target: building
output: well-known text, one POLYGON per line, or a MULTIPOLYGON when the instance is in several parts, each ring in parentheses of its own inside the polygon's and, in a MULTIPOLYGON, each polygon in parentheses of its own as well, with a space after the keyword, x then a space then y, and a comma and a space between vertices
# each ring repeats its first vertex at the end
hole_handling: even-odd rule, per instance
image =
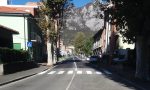
POLYGON ((0 6, 11 8, 17 10, 23 11, 27 12, 31 14, 35 17, 37 14, 38 16, 38 11, 40 4, 39 3, 35 3, 29 2, 25 5, 2 5, 0 6))
MULTIPOLYGON (((121 34, 118 31, 117 33, 116 26, 116 25, 110 22, 113 22, 110 20, 111 16, 109 13, 110 12, 106 10, 108 9, 105 9, 104 12, 104 24, 103 28, 98 31, 93 37, 94 41, 93 48, 93 53, 94 55, 98 55, 103 54, 110 55, 115 54, 113 53, 117 50, 123 51, 129 48, 130 49, 134 49, 135 45, 134 44, 130 44, 123 42, 123 38, 121 34)), ((111 8, 112 5, 111 4, 111 2, 110 5, 109 4, 106 6, 110 6, 111 7, 107 7, 107 8, 111 8)))
POLYGON ((113 54, 116 50, 123 49, 125 50, 129 48, 132 49, 134 49, 135 45, 134 44, 130 44, 123 42, 123 38, 121 34, 117 32, 116 27, 117 26, 109 23, 110 22, 105 22, 104 26, 105 25, 106 25, 105 28, 100 29, 93 37, 94 41, 93 46, 93 53, 94 55, 107 54, 113 54))
POLYGON ((93 54, 96 55, 100 55, 102 52, 103 45, 102 36, 101 37, 103 30, 104 29, 99 30, 93 37, 94 42, 93 47, 93 54))
POLYGON ((30 53, 33 54, 34 59, 39 60, 42 58, 43 48, 44 45, 43 44, 42 32, 36 23, 36 19, 35 21, 33 14, 30 12, 26 10, 23 10, 12 7, 4 6, 0 6, 0 24, 9 28, 11 28, 18 31, 20 33, 17 35, 13 35, 13 47, 14 49, 18 49, 29 50, 30 48, 30 53), (28 43, 26 42, 30 42, 33 41, 32 44, 32 45, 29 49, 28 43))
POLYGON ((0 0, 0 5, 8 5, 10 2, 10 0, 0 0))
POLYGON ((75 47, 71 45, 69 46, 67 46, 66 49, 68 55, 70 55, 74 54, 74 51, 75 47))
POLYGON ((17 31, 4 26, 0 25, 0 47, 1 47, 13 48, 13 34, 19 34, 19 32, 17 31))
POLYGON ((60 54, 63 56, 70 55, 74 54, 74 51, 75 47, 70 45, 71 46, 68 46, 64 45, 63 40, 60 40, 60 54))

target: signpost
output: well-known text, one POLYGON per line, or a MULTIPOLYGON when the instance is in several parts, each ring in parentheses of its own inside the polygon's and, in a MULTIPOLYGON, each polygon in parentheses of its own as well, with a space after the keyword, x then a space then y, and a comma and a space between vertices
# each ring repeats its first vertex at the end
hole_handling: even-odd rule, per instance
POLYGON ((30 41, 28 42, 27 43, 27 47, 29 48, 30 60, 34 59, 33 58, 33 53, 32 48, 33 44, 32 46, 33 43, 30 41))
POLYGON ((30 48, 32 47, 32 42, 27 42, 27 47, 31 47, 30 48))

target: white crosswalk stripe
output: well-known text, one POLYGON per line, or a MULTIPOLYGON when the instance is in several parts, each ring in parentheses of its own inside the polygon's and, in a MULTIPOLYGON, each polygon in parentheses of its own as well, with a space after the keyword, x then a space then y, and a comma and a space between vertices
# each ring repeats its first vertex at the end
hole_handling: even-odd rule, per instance
POLYGON ((66 71, 60 71, 56 74, 62 74, 66 71))
POLYGON ((67 75, 68 74, 73 74, 73 71, 68 71, 67 75))
POLYGON ((48 70, 47 70, 39 73, 37 74, 40 75, 47 73, 45 72, 48 72, 48 70))
POLYGON ((77 74, 82 74, 82 71, 77 71, 77 74))
MULTIPOLYGON (((49 72, 48 71, 48 70, 45 71, 41 71, 43 72, 38 73, 38 75, 42 75, 47 73, 49 75, 58 74, 59 75, 64 74, 72 75, 73 74, 77 74, 82 75, 80 74, 94 75, 94 74, 96 75, 100 75, 103 73, 99 71, 85 70, 80 70, 76 71, 72 70, 65 71, 63 70, 59 71, 55 70, 57 71, 53 70, 49 72), (65 72, 66 72, 67 73, 65 73, 65 72)), ((104 70, 104 73, 108 74, 112 74, 112 73, 106 70, 104 70)))
POLYGON ((87 74, 92 74, 92 71, 86 71, 87 74))
POLYGON ((57 71, 52 71, 47 74, 53 74, 57 71))

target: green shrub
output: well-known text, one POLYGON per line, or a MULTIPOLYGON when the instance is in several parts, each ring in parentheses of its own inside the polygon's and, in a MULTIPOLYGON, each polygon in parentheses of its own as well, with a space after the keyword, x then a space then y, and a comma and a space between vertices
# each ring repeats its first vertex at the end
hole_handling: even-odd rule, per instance
POLYGON ((17 50, 6 48, 0 48, 0 62, 3 63, 7 63, 20 62, 22 61, 23 62, 27 61, 29 56, 27 51, 21 50, 17 50))

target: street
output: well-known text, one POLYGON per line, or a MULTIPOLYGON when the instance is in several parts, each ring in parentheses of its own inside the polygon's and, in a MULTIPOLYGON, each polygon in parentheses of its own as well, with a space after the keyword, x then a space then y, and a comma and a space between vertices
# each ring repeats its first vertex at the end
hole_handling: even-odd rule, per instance
POLYGON ((52 68, 41 72, 31 77, 8 84, 0 87, 0 90, 141 90, 137 88, 129 82, 109 71, 104 69, 98 69, 93 66, 86 61, 78 60, 80 59, 76 57, 72 57, 58 64, 52 68))

